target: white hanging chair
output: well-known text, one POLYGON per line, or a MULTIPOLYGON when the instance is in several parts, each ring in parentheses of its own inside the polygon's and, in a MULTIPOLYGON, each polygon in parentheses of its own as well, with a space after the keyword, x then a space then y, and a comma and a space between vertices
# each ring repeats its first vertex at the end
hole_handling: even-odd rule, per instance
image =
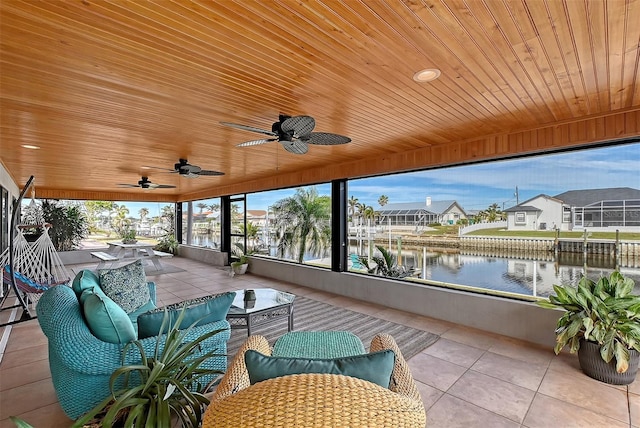
MULTIPOLYGON (((17 226, 18 232, 15 237, 14 246, 13 268, 16 288, 27 297, 28 301, 35 305, 43 292, 50 287, 69 283, 70 276, 59 256, 48 233, 51 225, 46 223, 38 226, 17 226), (42 228, 42 233, 33 244, 29 243, 22 232, 28 228, 42 228)), ((10 287, 12 274, 9 255, 9 247, 0 256, 0 265, 2 269, 3 283, 10 287)), ((2 288, 4 294, 5 287, 2 288)))

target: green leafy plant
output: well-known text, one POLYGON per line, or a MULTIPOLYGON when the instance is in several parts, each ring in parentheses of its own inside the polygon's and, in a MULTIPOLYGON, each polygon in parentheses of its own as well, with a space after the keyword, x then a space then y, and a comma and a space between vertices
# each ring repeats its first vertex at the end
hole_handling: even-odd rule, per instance
MULTIPOLYGON (((184 330, 179 330, 179 326, 184 317, 184 308, 174 325, 169 326, 165 339, 163 334, 158 334, 154 355, 147 356, 143 347, 139 341, 131 341, 122 349, 125 356, 130 346, 138 347, 141 357, 140 364, 123 366, 115 370, 110 379, 111 395, 74 423, 73 427, 81 427, 91 423, 96 423, 100 426, 112 426, 123 423, 125 427, 148 427, 171 426, 172 418, 177 418, 183 427, 197 427, 201 424, 204 411, 210 400, 201 392, 205 386, 201 382, 204 377, 223 372, 199 367, 203 362, 218 355, 214 348, 203 353, 201 343, 223 330, 210 331, 194 340, 185 339, 195 324, 184 330), (116 384, 123 384, 121 388, 116 389, 116 384), (201 352, 199 356, 195 356, 196 351, 201 352)), ((168 321, 168 315, 166 311, 160 331, 165 331, 168 321)))
MULTIPOLYGON (((54 246, 57 251, 70 251, 78 248, 81 242, 86 236, 88 232, 88 223, 79 205, 75 204, 65 204, 58 201, 42 200, 40 204, 36 203, 28 206, 23 209, 22 222, 28 224, 33 224, 48 223, 52 226, 48 233, 54 246)), ((34 232, 38 234, 42 232, 38 229, 34 232)))
POLYGON ((177 254, 178 248, 179 248, 179 244, 177 240, 174 235, 168 235, 168 234, 159 238, 158 243, 154 248, 154 249, 159 251, 168 252, 172 254, 177 254))
POLYGON ((25 421, 19 418, 12 416, 10 416, 10 420, 14 423, 17 428, 34 428, 34 427, 25 421))
POLYGON ((580 338, 601 345, 600 354, 603 360, 608 363, 615 357, 617 373, 625 373, 629 367, 630 349, 640 351, 640 296, 631 294, 635 284, 630 278, 625 278, 619 271, 614 271, 608 277, 603 276, 596 282, 586 277, 581 278, 576 288, 570 285, 553 285, 556 294, 537 302, 540 307, 565 309, 565 314, 557 321, 555 353, 558 354, 568 344, 571 353, 577 352, 580 347, 580 338))
POLYGON ((370 274, 374 274, 394 278, 402 278, 413 275, 415 269, 411 268, 409 269, 403 266, 397 264, 397 257, 383 247, 376 245, 377 250, 381 253, 381 256, 373 256, 372 259, 375 263, 375 266, 370 267, 366 256, 359 256, 360 263, 364 265, 370 274))

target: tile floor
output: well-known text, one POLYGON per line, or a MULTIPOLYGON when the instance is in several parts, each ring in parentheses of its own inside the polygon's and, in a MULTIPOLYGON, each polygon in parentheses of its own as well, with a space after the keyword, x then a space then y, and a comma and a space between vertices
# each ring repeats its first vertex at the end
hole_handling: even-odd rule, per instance
MULTIPOLYGON (((430 427, 640 427, 640 380, 629 386, 611 386, 594 380, 582 374, 575 355, 565 354, 555 356, 552 350, 461 326, 303 287, 248 274, 231 278, 223 269, 186 259, 174 258, 169 263, 186 271, 150 276, 158 285, 158 299, 164 305, 225 290, 266 287, 280 289, 439 334, 441 339, 408 362, 420 389, 430 427)), ((18 415, 38 428, 68 427, 71 422, 60 409, 51 382, 47 357, 47 342, 36 320, 14 325, 0 367, 0 428, 12 427, 9 416, 18 415)), ((76 271, 84 266, 69 266, 76 271)), ((0 315, 6 318, 7 310, 0 315)))

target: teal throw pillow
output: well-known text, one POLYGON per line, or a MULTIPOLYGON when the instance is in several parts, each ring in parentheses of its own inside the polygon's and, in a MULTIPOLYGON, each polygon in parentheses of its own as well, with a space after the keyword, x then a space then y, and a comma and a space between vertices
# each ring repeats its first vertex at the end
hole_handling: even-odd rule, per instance
POLYGON ((185 314, 180 326, 181 329, 187 329, 191 324, 201 325, 219 321, 225 319, 236 294, 235 292, 229 292, 220 294, 193 299, 159 308, 153 310, 145 313, 138 316, 137 321, 139 338, 149 337, 159 335, 165 311, 167 312, 170 324, 167 325, 163 333, 167 331, 170 325, 174 325, 180 314, 183 308, 185 308, 185 314))
POLYGON ((98 294, 104 297, 107 297, 103 290, 98 286, 94 286, 93 288, 88 288, 84 290, 80 296, 79 301, 80 301, 80 305, 83 306, 86 300, 90 295, 94 294, 98 294))
POLYGON ((150 295, 143 266, 141 259, 134 262, 114 269, 99 269, 100 286, 108 297, 120 306, 127 313, 131 313, 145 304, 150 300, 150 295))
POLYGON ((357 378, 371 382, 386 388, 389 386, 395 362, 395 354, 391 349, 367 354, 331 359, 317 359, 301 358, 266 356, 254 350, 246 350, 245 355, 245 361, 251 384, 269 379, 288 375, 310 373, 339 374, 357 378))
POLYGON ((135 331, 132 323, 125 311, 118 305, 105 295, 98 293, 93 293, 86 291, 87 295, 84 299, 83 310, 87 324, 92 334, 102 341, 112 343, 127 343, 136 339, 135 331))
POLYGON ((92 289, 100 286, 100 281, 97 275, 88 269, 84 269, 77 274, 74 278, 72 282, 72 288, 78 297, 82 296, 83 291, 87 289, 92 289))

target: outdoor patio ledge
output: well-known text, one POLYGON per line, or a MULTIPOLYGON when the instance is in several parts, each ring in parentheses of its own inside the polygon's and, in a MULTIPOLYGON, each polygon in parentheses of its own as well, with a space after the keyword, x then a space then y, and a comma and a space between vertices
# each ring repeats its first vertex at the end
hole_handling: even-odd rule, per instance
POLYGON ((219 250, 186 245, 180 244, 178 251, 178 255, 182 257, 188 258, 210 264, 216 266, 224 266, 228 264, 228 256, 226 252, 220 252, 219 250))
POLYGON ((560 312, 539 307, 534 303, 431 286, 391 280, 379 277, 350 273, 337 273, 326 269, 262 258, 252 257, 250 264, 251 273, 386 306, 392 308, 459 324, 553 348, 555 341, 555 327, 560 312))

